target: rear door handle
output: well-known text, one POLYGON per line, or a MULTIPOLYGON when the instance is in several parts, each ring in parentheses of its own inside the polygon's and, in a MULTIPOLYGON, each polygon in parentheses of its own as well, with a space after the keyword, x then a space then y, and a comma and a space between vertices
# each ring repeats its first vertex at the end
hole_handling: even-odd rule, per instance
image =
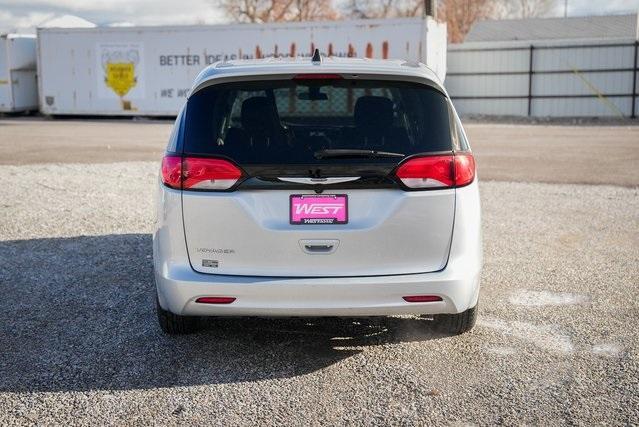
POLYGON ((334 253, 339 245, 339 240, 334 239, 328 240, 319 240, 313 239, 311 240, 300 240, 299 243, 301 248, 305 253, 313 255, 326 255, 334 253))

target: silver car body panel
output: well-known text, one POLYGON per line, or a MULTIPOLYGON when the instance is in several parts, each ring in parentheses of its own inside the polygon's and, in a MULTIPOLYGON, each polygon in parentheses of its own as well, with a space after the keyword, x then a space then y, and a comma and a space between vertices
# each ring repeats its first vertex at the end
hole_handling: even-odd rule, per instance
POLYGON ((202 89, 212 85, 230 82, 291 78, 296 75, 310 73, 335 74, 342 74, 349 78, 360 79, 371 79, 401 81, 411 81, 431 85, 446 94, 445 88, 435 73, 423 64, 400 60, 379 60, 364 58, 342 58, 336 57, 324 58, 321 64, 313 63, 307 58, 272 58, 256 60, 244 60, 220 62, 215 63, 204 69, 196 78, 190 91, 190 95, 202 89))
POLYGON ((478 299, 482 256, 480 207, 477 179, 473 184, 456 190, 455 229, 451 242, 448 262, 445 269, 431 273, 354 277, 311 277, 303 278, 240 276, 205 274, 194 271, 190 264, 184 241, 185 237, 180 206, 180 191, 169 189, 160 184, 156 229, 153 240, 154 256, 154 271, 160 305, 171 312, 184 315, 261 316, 355 316, 409 314, 459 313, 475 305, 478 299), (234 296, 238 300, 228 305, 207 305, 194 303, 201 296, 234 296), (443 301, 432 303, 406 303, 401 296, 422 294, 441 296, 443 301))
POLYGON ((312 191, 286 190, 263 190, 228 192, 184 192, 182 198, 187 247, 193 269, 203 273, 245 275, 311 277, 391 275, 439 271, 446 265, 454 217, 455 189, 410 192, 397 189, 359 189, 337 191, 347 195, 349 216, 347 224, 295 225, 289 223, 289 196, 297 193, 313 195, 312 191), (300 248, 299 241, 324 240, 338 240, 339 246, 330 257, 312 255, 300 248), (216 267, 205 267, 205 260, 216 261, 216 267))

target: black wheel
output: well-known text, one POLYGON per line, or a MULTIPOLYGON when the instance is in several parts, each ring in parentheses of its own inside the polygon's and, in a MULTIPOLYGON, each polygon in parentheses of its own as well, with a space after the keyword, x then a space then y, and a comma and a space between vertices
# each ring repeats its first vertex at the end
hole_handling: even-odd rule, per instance
POLYGON ((160 306, 159 301, 156 300, 156 306, 158 322, 163 332, 169 334, 188 334, 194 332, 198 329, 198 317, 185 316, 177 315, 169 311, 165 310, 160 306))
POLYGON ((461 313, 455 314, 441 314, 433 316, 433 320, 435 329, 440 332, 455 335, 462 334, 471 330, 475 326, 477 315, 477 305, 461 313))

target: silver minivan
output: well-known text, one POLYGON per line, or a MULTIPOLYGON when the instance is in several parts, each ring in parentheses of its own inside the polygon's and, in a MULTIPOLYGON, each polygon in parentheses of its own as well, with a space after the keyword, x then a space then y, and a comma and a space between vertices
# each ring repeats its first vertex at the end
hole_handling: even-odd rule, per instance
POLYGON ((220 62, 205 68, 196 79, 187 100, 176 121, 163 161, 158 186, 157 219, 153 242, 158 317, 161 328, 168 333, 187 333, 196 329, 198 316, 370 316, 408 314, 433 316, 432 326, 449 334, 463 333, 475 325, 482 260, 479 194, 474 160, 464 130, 443 86, 425 65, 401 61, 323 58, 316 54, 312 60, 307 58, 220 62))

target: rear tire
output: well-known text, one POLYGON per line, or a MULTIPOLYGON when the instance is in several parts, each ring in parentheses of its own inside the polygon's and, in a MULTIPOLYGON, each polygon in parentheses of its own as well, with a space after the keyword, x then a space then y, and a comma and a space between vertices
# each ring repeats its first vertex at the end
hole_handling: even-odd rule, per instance
POLYGON ((163 332, 169 334, 188 334, 197 331, 199 322, 197 317, 183 316, 175 314, 162 308, 156 299, 156 307, 158 322, 163 332))
POLYGON ((437 331, 448 334, 457 335, 470 331, 475 326, 477 315, 477 304, 476 306, 468 309, 462 313, 454 314, 444 314, 434 315, 433 318, 434 326, 437 331))

